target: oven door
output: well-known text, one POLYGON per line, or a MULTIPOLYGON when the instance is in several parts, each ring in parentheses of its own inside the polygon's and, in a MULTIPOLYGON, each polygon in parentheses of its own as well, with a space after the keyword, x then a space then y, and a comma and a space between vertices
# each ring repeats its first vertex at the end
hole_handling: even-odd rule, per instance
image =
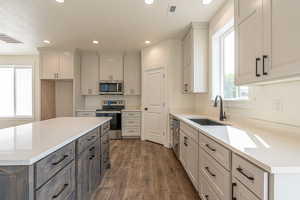
POLYGON ((110 121, 110 130, 121 130, 121 113, 96 113, 96 116, 99 117, 110 117, 113 119, 111 120, 110 121))

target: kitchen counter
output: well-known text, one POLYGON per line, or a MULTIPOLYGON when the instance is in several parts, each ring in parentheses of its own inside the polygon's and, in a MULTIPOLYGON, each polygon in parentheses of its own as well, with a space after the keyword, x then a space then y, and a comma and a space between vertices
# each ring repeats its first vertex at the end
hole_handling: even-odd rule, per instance
POLYGON ((202 133, 229 149, 233 152, 245 158, 270 173, 277 174, 285 174, 300 173, 300 139, 289 135, 279 134, 275 134, 269 131, 257 129, 258 128, 245 127, 225 126, 203 126, 193 122, 188 118, 208 118, 219 122, 219 121, 203 115, 191 115, 175 113, 170 113, 176 118, 188 124, 192 127, 199 130, 202 133))
POLYGON ((99 126, 112 119, 103 117, 99 118, 93 117, 67 117, 65 118, 58 118, 30 123, 10 128, 0 129, 0 166, 23 165, 30 165, 77 139, 99 126))

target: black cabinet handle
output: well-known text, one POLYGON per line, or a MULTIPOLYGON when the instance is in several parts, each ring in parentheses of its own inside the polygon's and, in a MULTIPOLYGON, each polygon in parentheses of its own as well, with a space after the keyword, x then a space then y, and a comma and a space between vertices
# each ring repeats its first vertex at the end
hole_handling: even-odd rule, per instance
POLYGON ((92 151, 96 148, 94 147, 92 147, 88 150, 91 151, 92 151))
POLYGON ((267 55, 263 55, 263 75, 268 75, 268 74, 265 70, 265 60, 269 57, 267 55))
POLYGON ((247 178, 248 179, 252 181, 254 181, 254 177, 249 176, 244 172, 242 168, 238 167, 237 170, 237 171, 247 178))
POLYGON ((62 192, 63 194, 63 191, 70 185, 68 184, 64 184, 64 185, 60 191, 56 194, 52 196, 52 199, 55 199, 59 197, 62 192))
POLYGON ((89 160, 91 160, 96 156, 94 155, 93 155, 89 157, 89 160))
POLYGON ((209 149, 214 152, 217 150, 213 148, 208 144, 205 144, 205 146, 209 149))
POLYGON ((258 63, 261 59, 260 58, 256 58, 256 77, 260 77, 261 76, 258 72, 258 63))
POLYGON ((187 141, 188 138, 185 136, 184 137, 184 145, 187 146, 188 146, 187 141))
POLYGON ((216 177, 216 175, 210 171, 209 167, 205 167, 206 171, 213 177, 216 177))
POLYGON ((205 195, 205 199, 208 200, 209 200, 209 195, 205 195))
POLYGON ((91 137, 86 140, 91 141, 97 136, 91 136, 91 137))
POLYGON ((234 195, 234 187, 238 186, 237 185, 236 183, 232 183, 232 200, 237 200, 236 196, 235 198, 234 195))
POLYGON ((60 163, 68 157, 68 155, 64 155, 61 159, 56 162, 52 163, 53 166, 54 164, 54 166, 59 164, 60 163))

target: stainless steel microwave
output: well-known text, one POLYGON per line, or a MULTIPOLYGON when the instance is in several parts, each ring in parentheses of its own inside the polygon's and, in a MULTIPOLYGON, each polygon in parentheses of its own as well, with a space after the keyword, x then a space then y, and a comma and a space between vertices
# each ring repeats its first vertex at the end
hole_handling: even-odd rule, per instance
POLYGON ((100 95, 123 95, 123 81, 100 81, 99 84, 99 89, 100 95))

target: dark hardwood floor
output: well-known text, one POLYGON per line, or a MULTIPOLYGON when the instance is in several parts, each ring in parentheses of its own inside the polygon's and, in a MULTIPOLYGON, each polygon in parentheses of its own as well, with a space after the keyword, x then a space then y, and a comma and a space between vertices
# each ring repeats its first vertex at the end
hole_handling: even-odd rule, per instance
POLYGON ((93 200, 199 200, 197 192, 193 187, 180 163, 175 157, 172 151, 158 144, 136 140, 116 140, 111 142, 111 169, 106 174, 101 184, 98 188, 94 196, 93 200))

